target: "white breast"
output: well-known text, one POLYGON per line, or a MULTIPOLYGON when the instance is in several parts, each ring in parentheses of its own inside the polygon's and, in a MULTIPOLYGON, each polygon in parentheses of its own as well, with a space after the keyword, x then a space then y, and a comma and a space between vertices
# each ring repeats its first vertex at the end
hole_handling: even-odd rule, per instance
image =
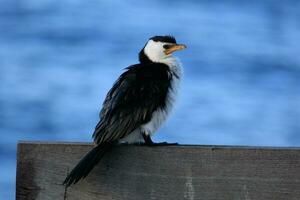
POLYGON ((173 107, 178 91, 180 82, 182 75, 182 69, 180 61, 174 57, 168 57, 163 60, 163 63, 167 64, 170 68, 171 73, 170 76, 172 76, 170 89, 169 89, 166 100, 166 107, 164 110, 160 109, 157 110, 153 113, 151 121, 141 126, 141 131, 143 131, 147 134, 149 135, 153 135, 158 129, 166 119, 170 112, 173 107))
POLYGON ((166 107, 164 110, 160 109, 157 110, 153 113, 152 118, 148 123, 143 125, 135 130, 127 136, 119 141, 121 143, 143 143, 144 141, 142 134, 142 133, 146 133, 148 135, 153 135, 167 118, 174 104, 178 91, 180 82, 182 75, 182 69, 180 61, 174 57, 171 57, 171 56, 159 61, 167 64, 170 68, 170 77, 172 74, 171 86, 168 92, 166 100, 166 107))

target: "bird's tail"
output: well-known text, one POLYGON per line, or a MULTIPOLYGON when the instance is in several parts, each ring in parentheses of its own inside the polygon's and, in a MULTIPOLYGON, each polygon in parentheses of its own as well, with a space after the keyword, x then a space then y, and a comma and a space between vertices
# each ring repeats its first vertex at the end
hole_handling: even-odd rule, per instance
POLYGON ((112 147, 112 143, 102 143, 104 144, 99 144, 86 154, 68 175, 64 181, 63 184, 67 187, 68 187, 73 184, 75 184, 80 180, 85 178, 100 160, 108 150, 112 147))

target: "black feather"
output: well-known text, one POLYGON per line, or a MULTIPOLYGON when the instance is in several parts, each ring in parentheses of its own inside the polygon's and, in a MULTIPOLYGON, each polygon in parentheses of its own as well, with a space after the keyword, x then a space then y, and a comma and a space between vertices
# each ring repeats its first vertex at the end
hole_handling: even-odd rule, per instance
POLYGON ((149 63, 153 63, 148 57, 145 53, 144 50, 145 46, 139 53, 139 59, 140 63, 146 63, 144 64, 149 63))
POLYGON ((128 70, 121 75, 107 95, 100 113, 100 120, 96 127, 93 135, 94 141, 98 144, 105 142, 112 142, 123 138, 142 125, 150 121, 153 113, 158 109, 165 109, 166 103, 166 99, 171 82, 172 76, 173 76, 168 66, 161 63, 142 63, 140 64, 134 65, 127 68, 128 70))
POLYGON ((73 184, 75 184, 80 180, 85 178, 101 159, 107 151, 111 148, 113 144, 111 143, 105 143, 98 145, 95 147, 84 156, 74 168, 68 175, 64 181, 63 184, 67 187, 68 187, 73 184))
POLYGON ((159 42, 157 41, 162 42, 171 43, 176 44, 176 39, 172 36, 169 35, 165 36, 155 36, 149 39, 157 42, 159 42))

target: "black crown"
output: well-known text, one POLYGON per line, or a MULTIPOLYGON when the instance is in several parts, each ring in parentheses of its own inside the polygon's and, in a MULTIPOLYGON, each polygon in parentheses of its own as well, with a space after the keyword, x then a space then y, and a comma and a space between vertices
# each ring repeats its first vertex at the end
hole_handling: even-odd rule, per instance
POLYGON ((152 41, 159 42, 157 41, 161 42, 172 43, 176 44, 176 39, 172 36, 168 35, 166 36, 155 36, 149 39, 150 40, 154 40, 152 41))

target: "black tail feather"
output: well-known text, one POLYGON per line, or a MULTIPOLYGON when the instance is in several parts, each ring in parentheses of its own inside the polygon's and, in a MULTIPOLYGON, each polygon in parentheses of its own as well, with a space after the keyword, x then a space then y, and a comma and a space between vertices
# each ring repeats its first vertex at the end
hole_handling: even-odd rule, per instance
POLYGON ((101 159, 107 151, 111 148, 112 144, 113 143, 102 143, 104 144, 100 144, 95 147, 84 156, 74 168, 68 175, 64 181, 63 184, 67 187, 68 187, 73 184, 75 184, 80 180, 85 178, 96 165, 101 159))

